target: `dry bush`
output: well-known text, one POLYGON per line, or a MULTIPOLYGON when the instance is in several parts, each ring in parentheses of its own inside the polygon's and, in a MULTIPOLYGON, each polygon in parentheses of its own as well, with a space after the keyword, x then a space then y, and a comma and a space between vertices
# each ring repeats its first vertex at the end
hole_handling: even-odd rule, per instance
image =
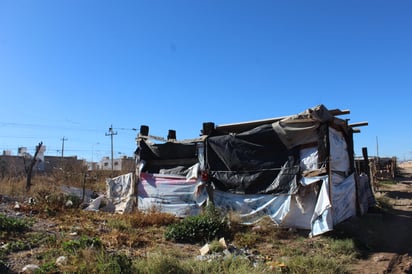
POLYGON ((130 214, 130 221, 132 226, 135 227, 159 226, 163 226, 168 225, 177 221, 178 219, 177 217, 171 214, 165 213, 160 212, 155 210, 152 210, 148 212, 143 212, 139 211, 135 212, 132 214, 130 214))
POLYGON ((247 230, 248 226, 243 224, 240 216, 239 213, 233 211, 229 211, 227 214, 229 222, 229 226, 232 233, 233 234, 239 232, 243 232, 247 230))
POLYGON ((105 245, 109 250, 115 250, 120 249, 125 247, 130 248, 140 248, 145 247, 152 244, 152 239, 145 234, 135 230, 133 231, 124 232, 115 229, 106 232, 100 235, 101 239, 105 245))
POLYGON ((113 228, 118 229, 124 231, 137 228, 141 228, 151 226, 157 226, 155 227, 170 225, 168 224, 174 223, 179 219, 172 214, 164 213, 157 211, 152 210, 148 212, 136 211, 132 212, 134 213, 119 215, 110 215, 113 216, 108 222, 108 225, 113 228))
POLYGON ((34 197, 36 203, 36 207, 40 209, 54 211, 60 211, 64 208, 65 200, 64 195, 58 186, 46 183, 44 184, 36 184, 32 187, 31 191, 34 197))
POLYGON ((90 237, 100 237, 105 246, 110 250, 126 247, 129 248, 139 248, 151 245, 158 239, 162 240, 163 232, 163 226, 176 220, 173 215, 156 212, 150 213, 134 212, 130 214, 115 214, 104 212, 85 211, 76 209, 62 211, 58 216, 60 225, 60 231, 65 234, 75 232, 79 235, 87 235, 90 237), (145 233, 151 227, 153 227, 152 233, 145 233))
POLYGON ((9 177, 5 177, 0 179, 0 193, 12 197, 27 197, 34 196, 39 190, 43 190, 47 189, 51 192, 55 192, 59 186, 57 182, 51 176, 41 175, 37 175, 32 177, 32 185, 30 191, 26 193, 26 178, 23 176, 9 177))
POLYGON ((25 195, 25 187, 26 181, 24 177, 5 177, 0 179, 0 193, 7 196, 14 197, 21 197, 25 195))

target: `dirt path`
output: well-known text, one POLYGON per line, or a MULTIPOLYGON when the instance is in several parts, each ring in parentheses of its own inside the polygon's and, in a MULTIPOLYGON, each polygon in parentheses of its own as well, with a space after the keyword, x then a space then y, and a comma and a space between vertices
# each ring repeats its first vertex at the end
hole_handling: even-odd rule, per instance
POLYGON ((403 169, 401 172, 402 176, 397 179, 397 183, 392 185, 381 185, 375 195, 378 201, 381 200, 392 205, 392 209, 387 209, 373 210, 366 215, 349 221, 342 224, 338 229, 347 235, 352 235, 362 253, 363 258, 355 265, 351 266, 351 273, 412 273, 412 169, 403 169))

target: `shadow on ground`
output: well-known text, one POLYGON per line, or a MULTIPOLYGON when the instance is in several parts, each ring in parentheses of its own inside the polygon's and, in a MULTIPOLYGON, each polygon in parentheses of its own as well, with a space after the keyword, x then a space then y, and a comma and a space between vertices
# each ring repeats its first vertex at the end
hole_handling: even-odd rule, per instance
POLYGON ((379 194, 387 199, 388 206, 371 208, 366 215, 352 218, 337 225, 331 235, 338 237, 353 238, 361 254, 368 256, 368 254, 383 252, 412 255, 412 189, 412 178, 408 172, 396 178, 396 184, 392 185, 382 186, 379 194))

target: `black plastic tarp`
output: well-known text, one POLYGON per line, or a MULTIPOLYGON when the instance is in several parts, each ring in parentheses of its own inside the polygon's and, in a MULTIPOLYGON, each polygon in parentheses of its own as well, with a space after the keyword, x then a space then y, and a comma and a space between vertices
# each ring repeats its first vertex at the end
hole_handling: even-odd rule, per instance
POLYGON ((196 143, 175 143, 171 142, 156 144, 151 143, 144 140, 139 140, 139 146, 137 151, 141 160, 145 161, 145 165, 143 171, 154 173, 158 173, 162 170, 169 169, 174 170, 173 174, 183 174, 187 168, 198 162, 196 143))
POLYGON ((217 189, 237 193, 253 194, 258 193, 290 193, 296 191, 296 177, 298 170, 296 163, 297 156, 294 150, 288 150, 283 144, 274 130, 271 124, 266 124, 245 132, 237 134, 228 134, 216 136, 209 136, 206 140, 206 160, 207 166, 211 180, 217 189))

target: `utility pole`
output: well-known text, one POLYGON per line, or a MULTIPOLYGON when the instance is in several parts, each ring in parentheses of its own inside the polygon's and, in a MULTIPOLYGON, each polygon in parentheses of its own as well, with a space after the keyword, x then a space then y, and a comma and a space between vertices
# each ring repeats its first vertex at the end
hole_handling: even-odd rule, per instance
POLYGON ((104 135, 112 137, 111 138, 111 166, 112 176, 113 174, 113 135, 117 135, 117 132, 114 132, 113 129, 112 124, 109 129, 109 132, 104 135))
POLYGON ((63 161, 64 153, 64 145, 65 141, 69 140, 68 139, 64 137, 61 139, 62 143, 61 158, 63 161))
POLYGON ((377 157, 379 160, 379 147, 378 140, 378 136, 376 136, 376 149, 377 157))

